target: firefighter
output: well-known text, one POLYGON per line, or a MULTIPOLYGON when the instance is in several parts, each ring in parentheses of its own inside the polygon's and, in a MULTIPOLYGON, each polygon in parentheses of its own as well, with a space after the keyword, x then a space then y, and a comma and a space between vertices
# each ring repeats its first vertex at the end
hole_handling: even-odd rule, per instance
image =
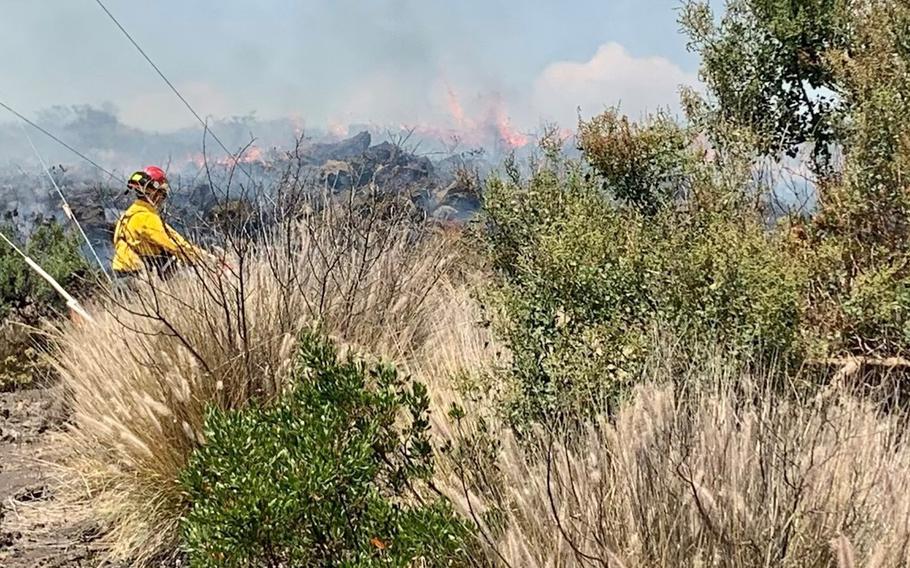
POLYGON ((137 199, 121 216, 116 225, 114 233, 114 254, 111 267, 117 277, 135 276, 145 271, 152 271, 164 279, 171 274, 178 263, 195 264, 203 258, 204 253, 190 243, 162 220, 159 209, 166 198, 170 189, 165 172, 157 166, 150 166, 134 173, 128 180, 128 188, 136 193, 137 199))

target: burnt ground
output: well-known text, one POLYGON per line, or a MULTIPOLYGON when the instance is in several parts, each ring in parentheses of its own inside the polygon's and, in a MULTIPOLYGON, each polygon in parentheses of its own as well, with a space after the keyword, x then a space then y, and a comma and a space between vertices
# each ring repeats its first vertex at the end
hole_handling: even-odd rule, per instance
POLYGON ((65 413, 49 387, 0 394, 0 565, 5 568, 99 566, 99 546, 95 543, 98 527, 81 519, 80 511, 60 499, 61 486, 56 480, 52 463, 64 427, 65 413))

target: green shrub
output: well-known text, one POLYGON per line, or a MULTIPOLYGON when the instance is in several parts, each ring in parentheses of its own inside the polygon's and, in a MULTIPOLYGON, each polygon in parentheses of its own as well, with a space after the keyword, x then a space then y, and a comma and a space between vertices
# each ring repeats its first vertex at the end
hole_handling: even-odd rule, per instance
MULTIPOLYGON (((44 335, 31 333, 29 329, 37 325, 41 319, 64 313, 65 303, 52 287, 30 269, 21 256, 5 243, 0 243, 0 392, 24 387, 32 383, 36 376, 50 371, 39 355, 45 340, 44 335)), ((25 242, 20 242, 13 227, 0 225, 0 231, 15 242, 66 289, 74 294, 85 293, 93 273, 80 251, 81 240, 76 236, 69 233, 56 221, 39 219, 25 242)))
POLYGON ((674 323, 676 336, 714 340, 724 350, 739 359, 790 357, 801 346, 797 344, 802 309, 801 304, 807 273, 798 259, 789 254, 779 236, 769 231, 753 216, 744 214, 739 218, 704 211, 691 218, 678 214, 666 217, 650 237, 649 293, 663 320, 674 323))
POLYGON ((21 325, 10 322, 0 323, 0 393, 22 389, 31 386, 42 374, 50 372, 49 366, 41 354, 37 338, 26 328, 21 325))
POLYGON ((464 561, 469 534, 466 524, 455 515, 445 500, 427 497, 418 485, 433 473, 433 455, 428 436, 428 397, 424 385, 402 379, 391 366, 369 366, 351 359, 340 361, 331 343, 307 334, 302 340, 296 363, 297 384, 272 405, 227 412, 211 408, 205 422, 206 444, 194 454, 182 478, 191 507, 184 521, 185 543, 193 566, 403 566, 419 561, 427 565, 457 565, 464 561))
POLYGON ((910 281, 905 273, 896 267, 884 267, 880 270, 860 275, 856 279, 848 297, 843 302, 843 344, 850 352, 882 356, 900 355, 905 353, 910 345, 910 281))
MULTIPOLYGON (((27 236, 24 243, 20 241, 18 245, 67 290, 75 294, 84 288, 91 275, 91 269, 81 252, 81 240, 54 220, 37 219, 35 228, 27 236)), ((27 319, 26 323, 35 323, 39 317, 64 308, 65 303, 46 281, 32 271, 21 257, 5 243, 0 244, 0 317, 6 317, 15 312, 18 319, 27 319)), ((7 225, 0 227, 6 237, 18 240, 16 232, 7 225)))
POLYGON ((518 390, 511 411, 518 422, 554 414, 575 413, 597 407, 592 401, 612 403, 637 380, 650 334, 661 328, 668 328, 681 339, 716 340, 720 348, 743 358, 790 356, 797 344, 804 274, 777 239, 769 234, 758 215, 738 208, 670 207, 655 213, 616 202, 595 179, 588 180, 579 164, 565 164, 535 173, 529 180, 497 179, 490 182, 484 203, 482 241, 497 279, 488 298, 500 331, 513 356, 509 374, 518 390))
POLYGON ((689 177, 695 155, 687 132, 666 114, 659 114, 641 123, 632 122, 613 108, 579 125, 579 146, 588 161, 596 171, 605 189, 620 200, 633 206, 646 214, 651 215, 687 194, 689 190, 689 177))
POLYGON ((817 360, 846 355, 896 356, 910 351, 910 297, 905 267, 910 257, 910 193, 906 189, 906 173, 910 167, 910 99, 905 95, 910 87, 910 4, 901 1, 851 2, 844 0, 807 0, 795 3, 772 0, 726 0, 722 14, 714 14, 711 1, 685 0, 679 20, 689 39, 689 47, 700 56, 704 93, 689 90, 684 100, 689 125, 704 134, 721 163, 733 154, 759 168, 788 156, 808 167, 818 206, 801 212, 807 216, 803 257, 809 273, 804 299, 803 335, 817 360))
MULTIPOLYGON (((55 220, 41 221, 28 238, 26 252, 70 293, 77 296, 83 295, 87 289, 94 284, 94 268, 82 253, 83 240, 76 233, 68 231, 55 220)), ((40 305, 52 305, 58 308, 64 306, 63 301, 47 282, 29 270, 30 286, 30 294, 34 302, 40 305)))

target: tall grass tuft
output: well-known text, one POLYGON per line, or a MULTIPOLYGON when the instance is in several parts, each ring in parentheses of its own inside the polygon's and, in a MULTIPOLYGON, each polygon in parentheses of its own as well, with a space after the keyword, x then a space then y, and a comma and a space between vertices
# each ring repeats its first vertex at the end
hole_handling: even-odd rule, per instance
POLYGON ((554 567, 584 566, 633 567, 878 567, 910 565, 910 446, 903 432, 905 421, 843 384, 833 384, 811 394, 781 387, 775 372, 747 372, 732 362, 709 358, 679 370, 656 361, 614 417, 603 417, 580 429, 540 428, 536 441, 519 441, 500 425, 485 422, 480 429, 464 419, 460 438, 472 457, 458 456, 460 463, 449 463, 448 477, 440 482, 460 508, 480 525, 491 560, 500 565, 554 567), (496 458, 484 457, 492 446, 496 458))

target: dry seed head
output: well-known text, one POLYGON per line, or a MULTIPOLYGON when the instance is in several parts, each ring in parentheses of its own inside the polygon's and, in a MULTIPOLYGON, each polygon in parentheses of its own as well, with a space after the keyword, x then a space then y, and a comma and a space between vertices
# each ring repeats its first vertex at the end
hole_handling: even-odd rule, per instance
POLYGON ((181 375, 179 378, 180 394, 180 401, 185 403, 189 402, 191 395, 191 390, 189 382, 185 376, 181 375))
POLYGON ((172 416, 172 413, 168 406, 155 399, 150 395, 150 394, 144 393, 143 400, 154 412, 160 416, 164 417, 168 417, 172 416))
POLYGON ((192 442, 196 440, 196 436, 194 431, 190 424, 184 420, 181 423, 181 427, 188 441, 192 442))
POLYGON ((127 443, 135 450, 146 457, 151 458, 155 456, 148 446, 127 428, 122 426, 118 432, 121 440, 127 443))
POLYGON ((163 429, 158 419, 150 406, 143 402, 139 408, 148 420, 149 423, 155 428, 158 433, 163 433, 163 429))
POLYGON ((852 546, 847 538, 843 534, 839 534, 836 538, 831 541, 830 545, 837 559, 837 568, 856 568, 855 554, 852 546))
POLYGON ((114 434, 113 430, 110 425, 96 419, 85 412, 76 413, 74 422, 79 426, 80 431, 90 430, 95 436, 99 435, 107 437, 112 437, 114 434))
POLYGON ((117 451, 118 458, 121 465, 128 469, 136 470, 136 461, 131 457, 131 453, 125 445, 119 442, 115 442, 113 446, 117 451))

